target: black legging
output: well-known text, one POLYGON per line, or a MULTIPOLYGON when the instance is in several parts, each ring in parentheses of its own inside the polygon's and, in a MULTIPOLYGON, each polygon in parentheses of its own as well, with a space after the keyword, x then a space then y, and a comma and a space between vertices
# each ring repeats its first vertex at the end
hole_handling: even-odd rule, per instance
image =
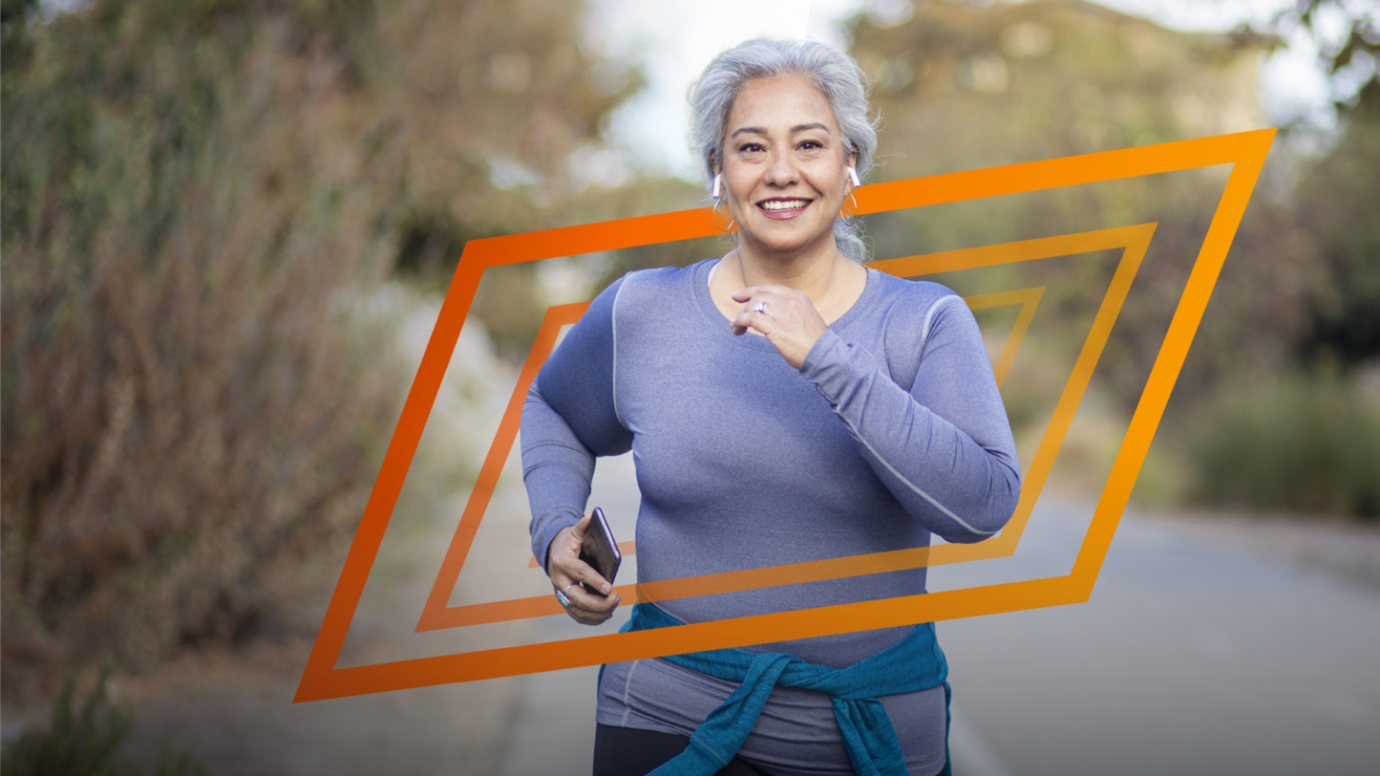
MULTIPOLYGON (((593 776, 642 776, 681 753, 689 744, 690 739, 686 736, 642 729, 618 727, 596 723, 593 769, 593 776)), ((736 757, 716 776, 765 776, 764 772, 736 757)))
MULTIPOLYGON (((650 730, 618 727, 596 723, 596 734, 594 752, 593 776, 643 776, 682 752, 689 744, 689 737, 650 730)), ((716 776, 767 776, 764 772, 735 756, 716 776)))

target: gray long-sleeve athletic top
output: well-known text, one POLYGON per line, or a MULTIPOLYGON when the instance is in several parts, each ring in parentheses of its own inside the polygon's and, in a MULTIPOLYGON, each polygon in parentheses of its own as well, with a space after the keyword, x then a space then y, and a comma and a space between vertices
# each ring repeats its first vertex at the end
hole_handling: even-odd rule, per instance
MULTIPOLYGON (((735 334, 708 294, 711 260, 686 267, 631 272, 601 293, 544 366, 529 393, 520 426, 524 472, 532 514, 532 553, 543 560, 555 534, 584 515, 596 457, 633 451, 642 499, 636 529, 639 583, 929 545, 931 532, 953 542, 975 542, 997 533, 1013 512, 1019 492, 1019 470, 1011 433, 979 329, 963 301, 941 285, 903 280, 870 269, 863 295, 820 339, 796 371, 763 336, 735 334)), ((658 607, 685 623, 915 594, 924 590, 926 569, 916 569, 657 602, 658 607)), ((898 642, 911 628, 902 627, 746 647, 752 651, 789 652, 810 663, 844 667, 898 642)))

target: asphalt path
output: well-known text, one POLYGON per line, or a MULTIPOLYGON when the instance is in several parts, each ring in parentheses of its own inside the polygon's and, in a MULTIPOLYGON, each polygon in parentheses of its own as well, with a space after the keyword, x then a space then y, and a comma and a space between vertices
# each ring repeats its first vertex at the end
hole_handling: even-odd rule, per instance
MULTIPOLYGON (((1077 605, 943 622, 937 631, 950 661, 954 698, 951 746, 958 776, 1018 776, 1102 774, 1372 774, 1380 769, 1380 531, 1308 522, 1145 517, 1128 513, 1118 530, 1090 601, 1077 605)), ((191 655, 148 676, 117 677, 112 695, 134 712, 135 726, 125 749, 132 760, 151 768, 164 741, 190 748, 212 776, 244 774, 456 774, 547 776, 590 773, 596 668, 549 672, 300 704, 290 703, 310 642, 221 654, 191 655)), ((617 627, 628 608, 599 629, 587 629, 560 615, 429 633, 415 633, 416 618, 464 503, 462 498, 435 527, 386 538, 339 662, 342 667, 582 636, 617 627)), ((514 455, 453 596, 458 603, 550 593, 541 569, 527 568, 526 507, 514 455)), ((1071 566, 1092 510, 1045 496, 1012 558, 932 569, 931 591, 1065 574, 1071 566)), ((591 504, 605 507, 618 537, 631 538, 638 498, 628 461, 601 461, 591 504)), ((6 738, 47 717, 5 705, 6 738)), ((636 579, 636 556, 627 559, 619 581, 636 579)))
MULTIPOLYGON (((943 622, 936 627, 949 660, 954 697, 951 745, 956 774, 974 776, 1229 774, 1374 774, 1380 770, 1380 590, 1259 550, 1250 521, 1223 528, 1130 514, 1124 515, 1090 600, 1082 604, 943 622)), ((510 776, 560 776, 589 773, 597 668, 587 668, 524 676, 498 760, 500 773, 510 776)), ((1067 574, 1091 515, 1091 507, 1046 496, 1038 506, 1016 554, 1011 558, 932 569, 931 591, 1067 574)), ((638 498, 627 457, 601 463, 590 505, 604 506, 620 539, 630 537, 638 498)), ((549 616, 535 623, 539 640, 574 638, 591 632, 567 619, 549 616)), ((1295 531, 1305 538, 1338 530, 1321 524, 1295 531)), ((619 581, 635 575, 635 559, 629 559, 619 581)), ((1380 540, 1372 533, 1360 537, 1373 552, 1380 540)))

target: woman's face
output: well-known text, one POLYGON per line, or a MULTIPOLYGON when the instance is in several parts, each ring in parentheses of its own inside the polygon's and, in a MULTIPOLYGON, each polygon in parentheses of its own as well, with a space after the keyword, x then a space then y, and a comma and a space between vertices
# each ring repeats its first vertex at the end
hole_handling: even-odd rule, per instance
POLYGON ((787 75, 753 80, 744 87, 731 108, 725 128, 722 174, 729 210, 739 227, 742 247, 767 253, 794 253, 818 247, 824 240, 832 246, 834 222, 840 212, 848 181, 844 143, 832 111, 823 93, 799 76, 787 75))

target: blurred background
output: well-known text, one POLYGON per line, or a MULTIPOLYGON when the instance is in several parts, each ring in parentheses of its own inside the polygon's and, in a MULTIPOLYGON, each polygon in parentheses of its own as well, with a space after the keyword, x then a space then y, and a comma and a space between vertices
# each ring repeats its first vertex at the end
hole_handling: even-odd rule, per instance
MULTIPOLYGON (((1174 536, 1221 536, 1227 547, 1330 574, 1360 612, 1376 612, 1380 573, 1380 23, 1370 0, 990 0, 827 0, 810 4, 537 0, 2 0, 0 181, 0 681, 8 758, 45 728, 66 680, 94 704, 97 667, 110 665, 109 700, 135 718, 118 755, 148 765, 166 740, 214 772, 378 771, 355 745, 395 764, 432 746, 438 759, 394 772, 584 772, 523 764, 514 730, 551 735, 532 699, 568 680, 558 675, 287 707, 455 265, 471 239, 703 206, 707 189, 685 147, 684 88, 715 52, 755 35, 810 36, 848 48, 868 75, 883 123, 877 182, 1275 126, 1281 127, 1135 490, 1133 511, 1174 536)), ((866 231, 876 259, 1154 221, 1160 225, 1048 489, 1065 504, 1088 504, 1098 494, 1227 178, 1210 170, 875 216, 866 231)), ((732 249, 723 237, 496 268, 486 273, 395 517, 404 545, 424 555, 444 546, 547 305, 588 299, 629 269, 694 262, 732 249)), ((1080 322, 1105 289, 1115 262, 1071 263, 1041 301, 1042 334, 1028 339, 1004 393, 1026 464, 1064 377, 1040 364, 1081 343, 1080 322)), ((377 644, 410 630, 434 568, 406 556, 375 572, 403 603, 374 607, 377 644)), ((1040 773, 1040 755, 1013 733, 967 751, 975 773, 1040 773)), ((1361 729, 1380 719, 1380 691, 1371 685, 1322 704, 1361 729)), ((964 294, 1040 283, 1041 268, 944 279, 964 294)), ((119 718, 94 713, 72 737, 120 733, 119 718)), ((523 541, 524 503, 517 492, 512 525, 523 541)))

